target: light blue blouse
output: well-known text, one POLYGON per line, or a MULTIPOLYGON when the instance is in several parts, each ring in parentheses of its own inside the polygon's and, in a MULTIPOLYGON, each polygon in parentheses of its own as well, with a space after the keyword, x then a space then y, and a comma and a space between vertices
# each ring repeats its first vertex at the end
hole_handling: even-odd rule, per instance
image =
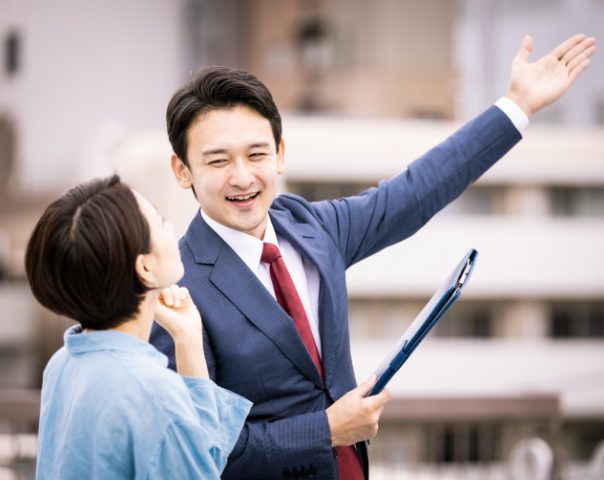
POLYGON ((210 380, 181 376, 166 368, 168 360, 151 345, 129 334, 113 331, 100 331, 82 334, 80 326, 75 326, 65 332, 65 346, 52 357, 44 372, 36 479, 194 479, 218 479, 234 446, 252 404, 245 399, 219 387, 210 380))

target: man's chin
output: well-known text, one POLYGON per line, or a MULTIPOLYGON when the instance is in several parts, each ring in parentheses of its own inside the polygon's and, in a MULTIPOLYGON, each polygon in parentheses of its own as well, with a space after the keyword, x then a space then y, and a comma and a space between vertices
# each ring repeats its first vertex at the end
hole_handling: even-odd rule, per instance
POLYGON ((266 226, 266 221, 268 214, 268 212, 263 215, 261 214, 248 217, 244 218, 232 218, 230 224, 226 225, 233 229, 241 232, 249 234, 253 236, 257 236, 258 231, 262 229, 262 235, 266 226))

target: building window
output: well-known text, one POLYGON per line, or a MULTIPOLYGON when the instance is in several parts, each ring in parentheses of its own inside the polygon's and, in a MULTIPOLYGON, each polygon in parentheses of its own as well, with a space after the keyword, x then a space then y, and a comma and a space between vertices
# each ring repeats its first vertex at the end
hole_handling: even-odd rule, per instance
POLYGON ((454 304, 439 322, 435 328, 435 334, 440 337, 456 338, 490 338, 495 336, 494 327, 494 313, 493 309, 497 307, 481 304, 475 304, 472 302, 459 302, 454 304))
POLYGON ((4 46, 5 67, 5 71, 7 75, 13 75, 17 73, 19 69, 20 65, 20 52, 21 48, 19 35, 15 32, 11 32, 5 39, 4 46))
POLYGON ((500 441, 500 427, 490 423, 478 424, 458 423, 451 424, 436 424, 431 426, 426 447, 428 462, 450 464, 456 463, 471 464, 492 462, 497 459, 497 452, 500 441))
POLYGON ((550 198, 551 212, 554 216, 577 217, 600 217, 604 216, 604 188, 600 187, 585 188, 567 187, 569 188, 559 187, 550 188, 549 196, 550 198))
POLYGON ((505 188, 497 186, 472 186, 462 193, 460 197, 443 209, 442 214, 445 215, 496 215, 503 214, 504 210, 504 200, 505 188))
POLYGON ((604 338, 604 304, 562 304, 553 306, 550 321, 550 336, 554 338, 604 338))

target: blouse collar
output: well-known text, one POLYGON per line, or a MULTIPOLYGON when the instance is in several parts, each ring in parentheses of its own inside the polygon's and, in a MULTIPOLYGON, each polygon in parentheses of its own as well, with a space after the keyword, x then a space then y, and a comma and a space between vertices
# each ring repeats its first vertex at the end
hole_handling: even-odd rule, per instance
POLYGON ((158 351, 150 344, 130 334, 118 331, 100 330, 87 333, 83 333, 81 325, 76 325, 69 328, 64 335, 65 346, 70 355, 88 353, 98 351, 115 351, 128 352, 135 355, 146 357, 164 367, 168 366, 168 360, 166 356, 158 351))

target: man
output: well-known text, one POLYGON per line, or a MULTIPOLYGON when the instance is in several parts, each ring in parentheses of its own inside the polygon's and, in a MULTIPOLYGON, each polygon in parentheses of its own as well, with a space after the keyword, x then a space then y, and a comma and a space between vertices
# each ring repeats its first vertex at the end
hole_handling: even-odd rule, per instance
MULTIPOLYGON (((285 145, 281 135, 281 119, 269 92, 255 77, 244 72, 218 67, 204 68, 174 95, 167 109, 168 134, 173 148, 172 169, 180 186, 193 189, 202 208, 179 243, 186 274, 181 284, 187 287, 202 316, 206 357, 211 378, 220 385, 243 396, 255 403, 222 477, 226 479, 310 478, 353 480, 368 478, 367 441, 376 434, 379 417, 389 392, 365 398, 376 377, 357 387, 350 356, 345 270, 357 262, 412 235, 436 213, 454 199, 521 139, 520 131, 534 112, 558 99, 587 67, 596 41, 577 34, 535 64, 527 63, 533 41, 526 36, 512 67, 511 89, 506 97, 407 168, 405 172, 356 197, 312 203, 293 195, 276 196, 278 175, 285 169, 285 145)), ((169 336, 156 324, 151 341, 170 358, 170 367, 174 369, 174 346, 169 336)))

